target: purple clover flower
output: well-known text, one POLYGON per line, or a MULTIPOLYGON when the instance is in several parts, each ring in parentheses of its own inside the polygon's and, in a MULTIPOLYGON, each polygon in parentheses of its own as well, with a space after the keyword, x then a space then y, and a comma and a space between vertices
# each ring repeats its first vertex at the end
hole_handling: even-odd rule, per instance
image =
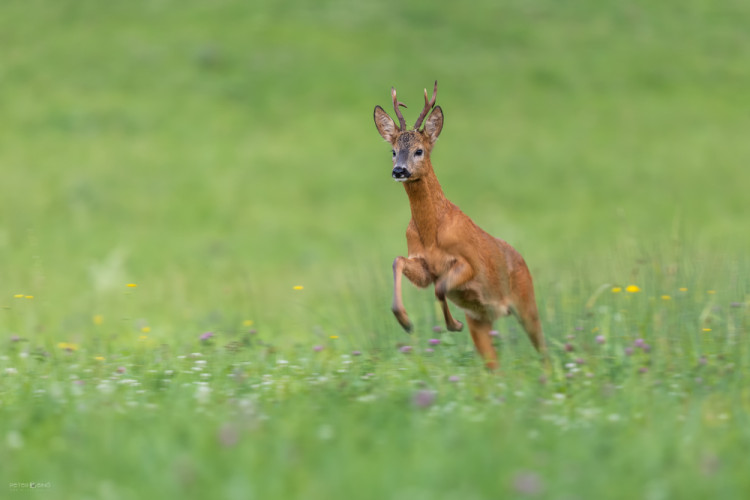
POLYGON ((442 342, 440 341, 442 340, 433 338, 434 339, 430 339, 429 342, 430 345, 438 345, 442 342))
POLYGON ((595 340, 597 344, 602 344, 606 342, 606 338, 602 335, 599 335, 595 337, 595 340))
POLYGON ((323 350, 324 348, 324 346, 320 345, 316 345, 312 347, 315 352, 319 352, 323 350))
POLYGON ((412 350, 412 346, 406 345, 403 346, 399 348, 400 352, 406 354, 410 353, 412 350))
POLYGON ((213 337, 215 337, 214 336, 213 332, 205 332, 200 336, 200 340, 203 341, 207 341, 213 337))
POLYGON ((413 405, 418 408, 424 409, 430 407, 434 403, 436 396, 435 391, 425 390, 424 389, 418 391, 413 395, 412 400, 413 405))

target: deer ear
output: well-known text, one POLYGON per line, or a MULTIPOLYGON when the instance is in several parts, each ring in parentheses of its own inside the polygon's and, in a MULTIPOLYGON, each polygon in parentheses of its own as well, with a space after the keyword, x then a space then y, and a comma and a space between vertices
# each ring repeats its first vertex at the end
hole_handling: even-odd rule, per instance
POLYGON ((427 119, 424 128, 424 132, 428 137, 430 141, 434 144, 441 132, 444 121, 444 117, 440 106, 436 106, 427 119))
POLYGON ((374 110, 374 121, 380 135, 387 141, 392 144, 394 141, 399 130, 394 121, 384 110, 381 106, 376 106, 374 110))

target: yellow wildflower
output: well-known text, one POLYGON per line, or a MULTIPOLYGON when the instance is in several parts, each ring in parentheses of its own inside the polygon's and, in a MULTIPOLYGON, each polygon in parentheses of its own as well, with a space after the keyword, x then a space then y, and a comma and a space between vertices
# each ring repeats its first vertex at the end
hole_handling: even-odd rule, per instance
POLYGON ((337 339, 340 338, 336 335, 332 335, 328 338, 333 339, 337 339))
POLYGON ((704 327, 702 330, 705 332, 710 332, 713 330, 710 328, 704 327))
POLYGON ((144 326, 141 328, 141 332, 145 333, 149 333, 151 330, 152 329, 148 326, 144 326))
POLYGON ((102 356, 96 356, 94 359, 98 361, 103 361, 106 359, 102 356))
POLYGON ((686 287, 680 287, 679 290, 681 292, 685 292, 689 289, 686 287))
POLYGON ((630 285, 625 288, 626 292, 631 293, 635 293, 640 292, 641 289, 636 285, 630 285))
POLYGON ((25 294, 16 294, 15 293, 14 298, 24 298, 25 294))
POLYGON ((292 288, 295 290, 303 290, 304 287, 301 285, 297 285, 292 288))
POLYGON ((717 293, 716 292, 715 290, 714 290, 708 290, 707 293, 712 295, 717 293))
POLYGON ((141 335, 140 337, 139 335, 139 340, 143 341, 149 338, 148 337, 147 335, 141 335))
POLYGON ((59 348, 70 351, 75 351, 78 349, 78 345, 73 343, 63 342, 57 343, 59 348))
POLYGON ((128 283, 126 286, 130 288, 134 288, 138 286, 137 284, 133 283, 128 283))
POLYGON ((28 299, 32 299, 35 297, 32 295, 25 295, 24 298, 28 299))
POLYGON ((243 322, 243 326, 248 327, 252 326, 254 324, 253 320, 244 320, 243 322))
POLYGON ((622 287, 616 286, 611 289, 612 293, 620 293, 622 291, 622 287))
POLYGON ((92 316, 92 320, 95 325, 101 325, 103 322, 103 316, 99 314, 92 316))
POLYGON ((661 299, 666 301, 671 300, 671 296, 666 294, 661 296, 661 299))

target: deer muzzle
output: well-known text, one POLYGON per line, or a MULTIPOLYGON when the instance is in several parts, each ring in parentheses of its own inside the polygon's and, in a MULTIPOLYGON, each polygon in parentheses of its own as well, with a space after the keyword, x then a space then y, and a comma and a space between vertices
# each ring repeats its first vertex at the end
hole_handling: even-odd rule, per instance
POLYGON ((393 169, 392 174, 392 178, 398 181, 404 181, 410 177, 411 173, 405 168, 397 165, 393 169))

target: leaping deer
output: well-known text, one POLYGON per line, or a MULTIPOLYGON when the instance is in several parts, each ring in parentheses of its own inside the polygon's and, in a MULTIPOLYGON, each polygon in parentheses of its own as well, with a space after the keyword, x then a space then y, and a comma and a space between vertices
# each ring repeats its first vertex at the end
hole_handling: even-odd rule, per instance
POLYGON ((546 356, 545 342, 536 304, 531 275, 523 258, 511 245, 486 233, 445 196, 432 167, 430 154, 443 127, 444 118, 441 106, 436 106, 437 80, 430 100, 425 88, 425 105, 412 129, 408 131, 400 107, 407 107, 398 101, 395 89, 390 90, 399 126, 379 105, 374 108, 374 121, 381 136, 392 145, 393 165, 392 178, 403 184, 409 199, 412 217, 406 230, 408 257, 397 256, 393 262, 394 290, 392 310, 401 326, 408 332, 413 328, 403 304, 401 288, 403 274, 420 289, 435 283, 435 294, 441 305, 448 331, 461 331, 464 325, 452 317, 446 299, 450 299, 463 310, 476 348, 491 371, 497 368, 497 355, 491 341, 490 332, 494 321, 500 317, 515 314, 537 351, 546 356), (419 129, 428 113, 423 129, 419 129))

